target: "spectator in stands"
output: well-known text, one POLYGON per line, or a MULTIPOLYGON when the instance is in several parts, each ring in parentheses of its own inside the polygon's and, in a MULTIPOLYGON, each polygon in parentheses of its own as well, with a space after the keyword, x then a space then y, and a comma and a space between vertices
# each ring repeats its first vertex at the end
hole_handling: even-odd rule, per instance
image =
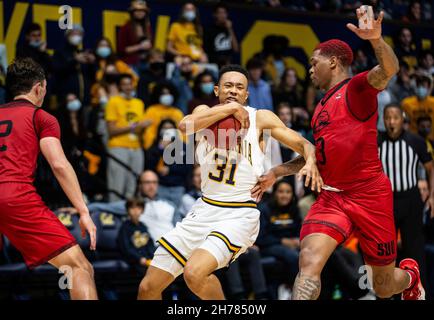
POLYGON ((173 204, 166 200, 162 199, 158 196, 159 182, 157 174, 149 170, 145 170, 140 176, 138 189, 139 195, 145 200, 145 208, 144 212, 140 217, 140 221, 147 226, 150 235, 154 243, 162 237, 166 233, 173 229, 176 223, 181 220, 181 216, 173 204))
POLYGON ((391 103, 392 103, 392 96, 389 89, 387 88, 377 94, 378 111, 377 130, 381 132, 385 132, 386 130, 384 123, 383 117, 384 115, 384 110, 386 106, 387 105, 391 103))
POLYGON ((286 56, 289 45, 289 40, 286 36, 274 35, 269 35, 264 38, 263 43, 263 49, 261 53, 254 57, 263 59, 265 63, 264 67, 264 71, 265 79, 275 86, 278 86, 286 70, 286 69, 290 67, 290 62, 286 56))
POLYGON ((41 26, 36 23, 32 23, 28 25, 25 31, 25 41, 23 45, 17 46, 16 53, 16 57, 29 57, 41 65, 44 70, 46 74, 46 77, 50 77, 53 70, 52 61, 52 57, 48 54, 47 49, 47 43, 42 40, 42 33, 41 26))
POLYGON ((205 70, 205 71, 201 73, 195 78, 193 90, 193 99, 189 102, 188 107, 188 111, 189 115, 198 105, 204 104, 209 106, 213 106, 219 103, 218 99, 214 92, 214 88, 216 81, 213 74, 209 71, 205 70))
POLYGON ((145 150, 149 149, 158 137, 158 128, 162 120, 166 119, 170 119, 175 122, 176 126, 183 119, 184 115, 180 109, 174 106, 178 97, 178 93, 174 87, 170 82, 165 81, 157 84, 154 88, 151 97, 151 105, 146 109, 145 118, 151 120, 152 124, 145 130, 143 142, 145 150))
POLYGON ((65 45, 55 51, 53 58, 54 77, 53 89, 56 94, 60 104, 64 103, 67 94, 71 93, 76 95, 84 105, 88 105, 90 101, 90 87, 95 78, 96 64, 96 59, 93 53, 88 50, 81 50, 80 47, 83 41, 84 29, 79 25, 73 25, 73 29, 68 29, 65 33, 66 41, 65 45))
POLYGON ((188 56, 177 56, 174 60, 174 69, 170 80, 175 86, 177 90, 179 95, 177 103, 178 106, 184 114, 188 114, 188 102, 193 99, 193 93, 192 88, 194 80, 200 69, 197 65, 193 63, 192 59, 188 56))
POLYGON ((109 200, 112 201, 126 197, 130 197, 134 194, 136 177, 144 169, 144 157, 140 142, 140 138, 144 129, 150 125, 151 121, 144 119, 144 103, 139 99, 133 97, 133 84, 131 75, 124 74, 119 77, 118 85, 120 90, 120 95, 110 98, 106 106, 105 115, 109 135, 108 150, 110 157, 108 161, 107 176, 107 183, 109 191, 109 200))
POLYGON ((298 262, 300 241, 299 236, 301 226, 301 222, 292 186, 286 181, 280 180, 274 185, 271 199, 265 203, 261 204, 260 208, 261 215, 260 232, 256 243, 261 250, 262 256, 272 256, 285 263, 288 268, 289 279, 289 283, 292 283, 298 272, 298 262))
MULTIPOLYGON (((410 121, 410 131, 417 134, 417 118, 424 116, 430 116, 433 122, 434 120, 434 98, 431 94, 433 85, 433 81, 432 76, 428 75, 421 75, 416 78, 417 89, 416 87, 416 95, 406 98, 402 101, 401 105, 403 109, 409 117, 410 121)), ((427 137, 431 140, 434 140, 434 133, 433 132, 427 137)))
POLYGON ((139 78, 135 72, 124 62, 117 57, 113 51, 112 46, 108 38, 101 38, 97 43, 95 51, 97 62, 98 69, 96 73, 96 81, 102 80, 107 65, 115 65, 116 71, 120 74, 129 74, 132 76, 134 89, 135 87, 136 89, 139 78))
POLYGON ((398 38, 396 42, 395 41, 395 46, 394 50, 399 60, 402 60, 406 62, 409 68, 410 72, 413 72, 415 67, 417 66, 418 49, 416 45, 413 40, 413 35, 409 28, 404 27, 400 30, 398 38))
POLYGON ((120 29, 117 36, 117 51, 124 62, 133 67, 138 74, 139 65, 146 57, 146 55, 152 47, 152 40, 151 27, 149 15, 149 8, 145 0, 132 0, 129 9, 130 19, 120 29))
POLYGON ((200 166, 196 164, 193 168, 191 172, 191 178, 189 179, 190 183, 189 184, 187 193, 184 194, 181 200, 180 208, 179 210, 182 217, 186 216, 193 206, 196 200, 202 196, 201 185, 201 177, 200 166))
POLYGON ((159 196, 174 203, 177 208, 179 208, 183 196, 185 192, 187 179, 190 175, 192 169, 192 165, 187 163, 187 149, 178 132, 177 127, 174 121, 170 119, 164 119, 160 123, 155 141, 146 154, 149 159, 147 168, 157 172, 159 176, 159 196))
POLYGON ((214 19, 213 24, 206 29, 204 45, 205 47, 205 51, 208 55, 210 62, 218 64, 220 67, 232 63, 235 54, 239 52, 239 44, 233 29, 232 21, 228 17, 228 8, 223 4, 217 4, 213 10, 213 17, 214 19))
POLYGON ((402 21, 407 23, 409 22, 418 23, 422 21, 421 6, 421 2, 417 0, 414 0, 409 3, 407 14, 402 18, 402 21))
POLYGON ((353 15, 357 8, 359 8, 362 4, 362 2, 357 0, 342 0, 338 1, 341 3, 341 12, 349 15, 353 15))
POLYGON ((125 204, 128 216, 128 220, 124 221, 119 231, 117 240, 119 249, 124 257, 130 264, 134 266, 136 270, 142 274, 144 274, 152 259, 155 251, 155 246, 149 234, 147 227, 140 221, 140 217, 143 213, 145 206, 143 199, 139 198, 131 198, 126 201, 125 204))
POLYGON ((425 50, 421 52, 419 60, 417 72, 420 74, 424 74, 425 73, 434 76, 434 61, 433 52, 428 50, 425 50))
POLYGON ((432 156, 433 160, 434 158, 434 141, 429 138, 431 134, 432 130, 432 118, 428 116, 422 116, 417 119, 418 133, 424 140, 426 144, 428 151, 432 156))
POLYGON ((304 88, 299 82, 298 76, 296 70, 293 68, 287 68, 282 75, 279 85, 273 90, 273 101, 276 107, 282 102, 287 103, 291 106, 304 106, 303 95, 304 88))
POLYGON ((367 1, 363 1, 364 4, 370 5, 374 8, 373 9, 374 12, 378 12, 383 11, 384 13, 384 18, 387 19, 392 19, 393 17, 393 0, 380 0, 382 1, 376 0, 369 0, 367 1))
POLYGON ((270 85, 262 79, 264 69, 264 65, 261 59, 253 58, 248 61, 247 66, 247 70, 249 73, 249 83, 248 87, 249 95, 249 105, 255 108, 260 109, 267 109, 273 111, 273 103, 270 85))
POLYGON ((194 61, 207 62, 208 58, 203 48, 203 28, 200 21, 199 12, 196 7, 192 2, 186 2, 183 6, 179 17, 177 21, 171 24, 168 36, 167 49, 168 53, 175 57, 179 55, 187 55, 194 61))
POLYGON ((391 83, 388 89, 392 96, 392 101, 399 103, 405 98, 412 96, 416 94, 415 85, 414 81, 412 80, 408 64, 403 61, 400 64, 400 69, 397 76, 395 82, 391 83))
POLYGON ((155 48, 150 50, 147 59, 147 66, 140 70, 139 78, 140 77, 137 89, 137 97, 143 100, 146 106, 150 106, 150 96, 153 89, 157 83, 162 82, 166 79, 166 65, 164 57, 164 53, 160 50, 155 48))
POLYGON ((261 300, 268 299, 269 297, 266 280, 263 267, 261 261, 261 256, 259 248, 255 245, 253 245, 246 250, 240 257, 231 264, 225 274, 227 281, 227 286, 229 290, 230 297, 235 300, 248 299, 247 293, 242 280, 242 270, 247 269, 249 276, 250 286, 254 294, 254 300, 261 300))

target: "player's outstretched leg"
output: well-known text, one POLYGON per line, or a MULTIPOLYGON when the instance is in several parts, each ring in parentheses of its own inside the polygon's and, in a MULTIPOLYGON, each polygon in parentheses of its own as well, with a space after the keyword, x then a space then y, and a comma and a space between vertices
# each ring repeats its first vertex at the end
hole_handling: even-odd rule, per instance
POLYGON ((168 272, 158 268, 151 265, 148 268, 145 276, 142 280, 139 287, 138 300, 162 300, 162 293, 175 279, 173 275, 168 272))
POLYGON ((200 298, 204 300, 224 300, 225 298, 220 282, 216 276, 212 273, 219 267, 215 257, 205 249, 196 249, 186 263, 184 270, 184 278, 186 283, 190 290, 200 298))
POLYGON ((385 266, 372 266, 373 288, 377 296, 381 298, 389 298, 396 294, 402 293, 402 300, 425 300, 425 292, 421 283, 419 269, 417 262, 412 259, 405 259, 400 262, 399 268, 395 268, 395 262, 385 266))
POLYGON ((94 280, 94 273, 92 265, 89 262, 78 245, 76 245, 68 249, 49 261, 49 263, 59 269, 66 266, 72 270, 71 278, 72 282, 72 286, 70 290, 70 296, 72 300, 98 300, 97 292, 94 280))
POLYGON ((302 240, 299 261, 299 272, 295 280, 293 289, 292 300, 316 300, 319 296, 321 289, 321 273, 325 264, 337 246, 337 241, 333 238, 325 234, 315 233, 311 233, 302 240))

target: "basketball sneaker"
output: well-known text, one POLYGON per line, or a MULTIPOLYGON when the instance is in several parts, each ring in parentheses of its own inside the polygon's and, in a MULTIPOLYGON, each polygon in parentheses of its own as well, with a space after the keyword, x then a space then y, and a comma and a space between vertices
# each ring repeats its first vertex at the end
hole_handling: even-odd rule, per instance
POLYGON ((418 264, 415 260, 410 258, 406 258, 401 261, 399 265, 399 268, 410 272, 412 276, 413 280, 413 285, 402 292, 401 297, 402 300, 425 300, 425 291, 422 285, 420 277, 420 273, 418 264))

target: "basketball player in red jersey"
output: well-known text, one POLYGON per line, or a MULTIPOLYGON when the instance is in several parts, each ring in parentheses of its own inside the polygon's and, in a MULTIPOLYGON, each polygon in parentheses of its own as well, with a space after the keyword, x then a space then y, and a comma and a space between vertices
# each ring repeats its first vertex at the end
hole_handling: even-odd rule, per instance
MULTIPOLYGON (((362 39, 370 41, 379 64, 367 72, 363 72, 350 78, 348 70, 353 58, 352 50, 345 42, 338 40, 330 40, 317 45, 310 60, 312 66, 309 72, 314 85, 327 92, 316 108, 312 121, 318 167, 325 186, 304 221, 301 232, 301 249, 299 261, 299 273, 295 281, 292 298, 296 300, 309 300, 318 298, 321 288, 320 277, 323 267, 337 246, 343 242, 354 232, 358 236, 365 261, 372 269, 372 283, 374 291, 379 298, 387 298, 402 292, 402 298, 406 300, 424 300, 424 290, 421 284, 418 265, 413 259, 404 259, 400 264, 400 268, 395 268, 396 250, 396 239, 393 210, 393 199, 390 181, 383 172, 377 149, 377 94, 386 87, 389 81, 397 72, 399 68, 398 60, 390 46, 386 44, 381 35, 381 22, 384 16, 382 11, 371 29, 361 29, 352 24, 346 26, 362 39)), ((254 196, 258 196, 262 191, 267 189, 284 170, 287 165, 284 164, 273 169, 260 179, 260 183, 252 191, 254 196)), ((360 19, 364 13, 361 8, 357 10, 357 15, 360 19)))
POLYGON ((44 204, 33 185, 38 154, 41 150, 51 167, 63 190, 80 215, 80 224, 83 238, 86 232, 90 235, 91 249, 96 250, 96 228, 91 219, 83 198, 75 172, 65 156, 60 143, 60 128, 56 118, 39 108, 43 102, 46 91, 46 81, 43 68, 29 58, 15 60, 7 69, 6 86, 10 96, 14 98, 12 102, 0 106, 0 230, 22 254, 27 265, 30 269, 47 262, 58 268, 69 267, 65 272, 72 285, 70 291, 71 299, 98 299, 93 276, 93 269, 73 237, 53 213, 44 204))

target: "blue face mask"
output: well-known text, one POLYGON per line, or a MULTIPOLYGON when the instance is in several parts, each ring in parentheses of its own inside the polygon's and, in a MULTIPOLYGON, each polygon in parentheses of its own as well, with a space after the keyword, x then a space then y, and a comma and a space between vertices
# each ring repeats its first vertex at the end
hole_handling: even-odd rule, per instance
POLYGON ((174 99, 173 95, 169 94, 163 94, 162 96, 161 94, 159 101, 162 105, 171 106, 173 104, 174 100, 174 99))
POLYGON ((108 47, 98 47, 96 51, 96 54, 102 58, 107 58, 111 53, 111 49, 108 47))
POLYGON ((428 94, 428 90, 427 88, 422 86, 418 86, 416 89, 416 94, 419 99, 422 100, 426 98, 428 94))
POLYGON ((30 41, 29 44, 31 47, 38 48, 41 46, 42 42, 41 40, 37 40, 33 41, 30 41))
POLYGON ((80 109, 82 106, 81 101, 77 99, 70 101, 67 104, 67 109, 72 112, 80 110, 80 109))
POLYGON ((196 18, 196 14, 195 11, 187 10, 189 11, 184 11, 183 16, 187 21, 192 21, 196 18))
POLYGON ((214 84, 212 83, 202 83, 200 86, 201 89, 204 94, 209 95, 213 93, 214 89, 214 84))

